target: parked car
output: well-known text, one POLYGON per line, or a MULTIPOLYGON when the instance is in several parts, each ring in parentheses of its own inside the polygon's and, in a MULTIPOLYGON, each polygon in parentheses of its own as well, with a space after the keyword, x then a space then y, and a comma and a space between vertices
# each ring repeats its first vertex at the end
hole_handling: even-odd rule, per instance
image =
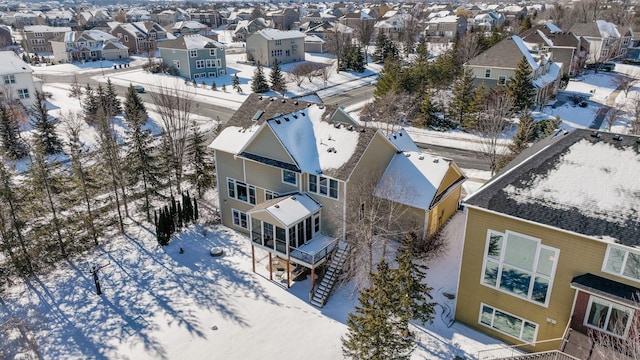
POLYGON ((137 85, 133 85, 133 87, 137 93, 145 93, 145 90, 143 86, 137 85))

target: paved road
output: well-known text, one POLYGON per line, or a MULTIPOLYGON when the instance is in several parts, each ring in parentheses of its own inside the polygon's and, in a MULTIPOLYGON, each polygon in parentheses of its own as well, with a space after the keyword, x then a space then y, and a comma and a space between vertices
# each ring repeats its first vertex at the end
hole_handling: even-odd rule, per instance
POLYGON ((333 104, 346 107, 350 105, 356 104, 373 98, 373 93, 376 86, 366 85, 361 87, 345 91, 337 94, 322 98, 323 102, 327 104, 333 104))
POLYGON ((484 170, 489 171, 490 169, 486 162, 481 159, 476 152, 470 150, 454 148, 422 143, 417 143, 418 147, 424 150, 428 153, 436 154, 436 155, 448 158, 453 159, 458 166, 462 168, 471 169, 484 170))

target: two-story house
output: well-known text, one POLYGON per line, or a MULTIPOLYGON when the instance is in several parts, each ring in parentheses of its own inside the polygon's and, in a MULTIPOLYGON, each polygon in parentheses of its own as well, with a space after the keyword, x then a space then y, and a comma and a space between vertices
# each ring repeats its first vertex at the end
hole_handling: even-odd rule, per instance
POLYGON ((55 63, 61 63, 79 61, 112 60, 124 59, 129 57, 129 50, 126 46, 119 42, 119 39, 108 33, 98 30, 87 30, 80 32, 70 31, 50 41, 53 52, 55 63))
POLYGON ((447 15, 445 16, 436 16, 432 17, 427 21, 425 31, 427 37, 432 41, 443 40, 447 42, 457 39, 463 35, 467 29, 467 21, 464 16, 452 15, 447 15))
POLYGON ((260 17, 250 20, 241 20, 235 25, 235 29, 233 31, 233 39, 236 41, 245 41, 248 36, 260 30, 270 27, 267 21, 264 18, 260 17))
POLYGON ((457 209, 464 175, 451 160, 420 153, 406 132, 402 131, 387 137, 375 129, 361 127, 339 107, 291 99, 275 98, 252 93, 227 123, 224 129, 211 145, 215 154, 221 218, 224 225, 249 235, 252 246, 312 271, 323 264, 337 243, 346 239, 347 235, 372 205, 370 200, 372 196, 392 202, 403 208, 401 221, 404 230, 417 229, 418 236, 426 236, 435 232, 457 209))
POLYGON ((467 215, 455 313, 456 320, 509 343, 524 344, 521 349, 537 352, 560 349, 578 359, 598 359, 595 355, 602 334, 625 340, 629 333, 637 342, 638 330, 630 331, 631 324, 637 324, 640 288, 640 217, 640 183, 636 180, 640 169, 640 137, 575 129, 544 140, 524 157, 517 159, 463 203, 467 215))
POLYGON ((527 30, 519 35, 525 42, 537 44, 540 48, 547 49, 553 54, 551 60, 562 65, 562 73, 571 76, 577 76, 583 69, 588 56, 589 44, 585 39, 570 32, 564 32, 559 28, 551 23, 543 25, 537 25, 527 30))
POLYGON ((505 85, 515 76, 515 71, 524 56, 530 67, 532 78, 532 86, 536 89, 535 104, 542 104, 557 93, 561 76, 561 65, 551 60, 552 54, 547 50, 535 44, 523 41, 519 36, 514 35, 505 39, 468 61, 463 67, 467 70, 471 70, 475 78, 474 81, 475 85, 483 84, 488 88, 505 85))
POLYGON ((615 24, 602 20, 588 23, 578 23, 573 25, 570 30, 573 33, 586 39, 589 44, 589 53, 587 63, 596 63, 620 58, 625 55, 628 47, 632 44, 631 40, 633 35, 630 29, 619 29, 615 24))
POLYGON ((294 30, 288 31, 283 31, 275 29, 262 29, 249 36, 246 41, 246 51, 248 60, 252 60, 264 66, 272 66, 276 58, 280 64, 288 63, 298 61, 304 61, 305 57, 305 51, 304 44, 305 34, 299 31, 294 30))
POLYGON ((43 25, 24 26, 24 42, 26 45, 26 50, 27 52, 39 54, 44 53, 51 53, 52 51, 50 40, 51 40, 58 36, 71 31, 71 27, 54 27, 43 25))
POLYGON ((12 101, 17 100, 28 109, 35 103, 35 91, 42 92, 42 83, 40 79, 33 77, 33 69, 26 63, 13 51, 0 51, 0 75, 2 79, 0 90, 3 101, 8 103, 12 101))
POLYGON ((292 8, 285 8, 269 12, 267 15, 267 19, 270 20, 274 28, 281 30, 292 30, 294 23, 299 22, 300 18, 299 13, 292 8))
POLYGON ((121 23, 111 23, 110 25, 111 29, 110 34, 118 38, 121 43, 129 48, 130 54, 137 54, 157 48, 157 42, 169 39, 169 35, 165 29, 157 23, 152 21, 145 21, 147 22, 121 23))
POLYGON ((186 79, 193 80, 210 77, 215 77, 226 74, 226 59, 224 46, 211 38, 198 34, 196 35, 187 35, 181 36, 173 40, 164 41, 158 44, 160 55, 165 65, 174 67, 178 72, 178 74, 186 79))
POLYGON ((176 36, 182 35, 199 34, 205 35, 208 30, 208 26, 197 21, 191 20, 185 21, 179 21, 172 25, 172 33, 176 36))

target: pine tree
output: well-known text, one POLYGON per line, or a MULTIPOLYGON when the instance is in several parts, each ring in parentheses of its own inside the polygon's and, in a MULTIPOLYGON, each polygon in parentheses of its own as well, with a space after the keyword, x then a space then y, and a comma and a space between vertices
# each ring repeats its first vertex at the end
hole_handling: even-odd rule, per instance
POLYGON ((177 205, 176 213, 177 223, 177 229, 180 230, 183 226, 184 215, 182 207, 180 202, 178 202, 177 205))
POLYGON ((416 239, 414 235, 409 235, 403 239, 402 245, 398 250, 396 260, 398 267, 394 272, 395 274, 393 284, 397 287, 395 292, 399 298, 397 304, 398 306, 396 315, 400 317, 402 323, 408 327, 409 320, 418 320, 424 323, 432 323, 435 312, 435 303, 427 301, 432 299, 431 292, 433 289, 424 282, 427 274, 428 267, 420 263, 416 262, 415 255, 418 252, 416 248, 416 239))
POLYGON ((381 97, 390 91, 395 92, 400 88, 400 81, 402 77, 402 69, 399 63, 391 60, 386 60, 382 70, 379 74, 379 78, 374 91, 374 96, 378 98, 381 97))
POLYGON ((62 150, 62 144, 56 132, 56 127, 54 121, 54 119, 49 117, 45 101, 44 93, 36 91, 35 98, 36 96, 36 101, 32 108, 34 120, 32 124, 35 131, 34 136, 34 140, 37 146, 42 146, 45 155, 56 154, 62 150))
POLYGON ((225 92, 227 91, 226 86, 227 85, 223 83, 222 86, 222 91, 225 92))
POLYGON ((375 42, 376 49, 373 55, 373 59, 377 62, 382 63, 386 62, 387 59, 390 58, 394 61, 397 61, 399 56, 399 51, 397 47, 394 42, 390 39, 381 31, 376 38, 376 44, 375 42))
POLYGON ((261 93, 269 91, 269 85, 267 82, 262 66, 258 64, 254 72, 254 76, 252 82, 251 88, 254 93, 261 93))
POLYGON ((528 109, 532 106, 535 94, 535 89, 533 88, 532 81, 531 68, 527 59, 523 56, 516 69, 514 76, 507 85, 508 94, 514 99, 514 110, 517 111, 528 109))
POLYGON ((531 20, 529 16, 526 16, 523 21, 519 32, 522 33, 529 29, 531 29, 532 25, 532 24, 531 20))
POLYGON ((197 200, 195 197, 193 200, 193 205, 194 209, 193 212, 194 222, 197 222, 199 218, 199 214, 197 200))
POLYGON ((129 129, 126 134, 127 151, 125 165, 127 179, 130 186, 137 187, 138 184, 142 183, 144 202, 142 209, 146 214, 147 221, 151 221, 151 197, 155 192, 155 187, 159 184, 158 177, 159 167, 157 159, 154 155, 153 143, 153 139, 150 131, 141 127, 146 124, 148 116, 144 104, 135 90, 131 85, 127 93, 127 97, 125 103, 125 120, 129 129))
POLYGON ((237 92, 241 93, 242 91, 242 87, 241 89, 239 78, 236 72, 233 77, 232 84, 233 89, 237 92))
POLYGON ((20 263, 25 265, 19 267, 20 272, 27 274, 32 274, 35 270, 31 255, 27 247, 27 242, 25 238, 23 229, 27 224, 21 216, 20 211, 23 205, 23 201, 18 197, 17 188, 13 181, 14 173, 8 166, 9 162, 0 156, 0 198, 5 207, 8 211, 13 235, 17 238, 22 253, 23 259, 20 263))
POLYGON ((421 118, 423 127, 435 130, 443 131, 447 129, 446 122, 441 118, 439 114, 440 110, 437 105, 433 102, 432 97, 430 93, 425 93, 423 102, 420 107, 421 118))
POLYGON ((109 78, 107 81, 107 85, 105 89, 105 101, 103 105, 105 108, 105 113, 110 114, 110 116, 114 116, 118 114, 122 113, 122 106, 119 99, 117 97, 117 93, 114 86, 109 78))
POLYGON ((449 106, 449 112, 452 116, 454 121, 459 124, 463 124, 465 118, 469 112, 474 96, 474 89, 473 85, 474 77, 471 70, 467 70, 463 74, 454 84, 453 91, 453 97, 449 106))
POLYGON ((213 158, 206 145, 204 134, 201 132, 199 127, 194 122, 192 128, 192 135, 189 140, 190 142, 187 149, 187 153, 194 168, 194 172, 190 177, 191 182, 196 188, 197 193, 200 198, 207 189, 212 188, 215 182, 215 167, 213 158))
POLYGON ((468 130, 472 130, 477 127, 478 117, 484 106, 486 97, 486 89, 483 84, 480 84, 475 90, 472 98, 469 104, 468 111, 464 117, 462 125, 463 129, 468 130))
POLYGON ((95 121, 95 116, 97 112, 99 106, 99 102, 95 93, 92 87, 88 83, 85 89, 85 95, 84 100, 82 103, 85 119, 89 124, 93 124, 95 121))
POLYGON ((14 160, 19 159, 27 155, 27 151, 26 147, 22 142, 19 137, 20 132, 19 125, 15 118, 11 116, 8 110, 4 105, 0 105, 0 138, 2 150, 7 157, 14 160))
POLYGON ((359 296, 359 305, 355 307, 356 312, 347 315, 348 334, 342 338, 342 348, 344 356, 352 359, 364 360, 409 359, 409 353, 413 346, 413 342, 402 334, 405 327, 402 323, 402 319, 396 316, 395 309, 397 305, 397 296, 394 292, 394 287, 392 283, 394 279, 393 272, 383 258, 377 266, 377 271, 372 277, 372 283, 370 287, 362 291, 359 296))
POLYGON ((283 74, 281 70, 280 65, 277 59, 274 62, 270 76, 271 90, 284 94, 286 90, 286 85, 283 74))
MULTIPOLYGON (((215 91, 217 90, 217 85, 215 81, 216 80, 212 80, 212 82, 211 89, 215 91)), ((203 89, 205 85, 204 84, 203 82, 203 89)))

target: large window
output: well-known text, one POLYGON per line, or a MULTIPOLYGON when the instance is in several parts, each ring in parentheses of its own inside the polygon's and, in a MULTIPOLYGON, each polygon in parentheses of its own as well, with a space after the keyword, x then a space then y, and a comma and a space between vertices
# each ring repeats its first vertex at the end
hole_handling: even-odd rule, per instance
POLYGON ((292 185, 297 185, 297 175, 295 172, 283 169, 282 172, 282 182, 292 185))
POLYGON ((591 296, 586 316, 584 322, 586 326, 591 327, 610 334, 622 337, 625 336, 630 324, 632 316, 632 310, 620 305, 615 304, 605 300, 591 296))
POLYGON ((609 245, 603 267, 602 271, 636 280, 640 280, 640 252, 631 251, 618 247, 609 245))
POLYGON ((30 97, 28 89, 18 89, 17 91, 20 99, 26 99, 30 97))
POLYGON ((493 329, 520 340, 530 343, 535 342, 537 329, 538 325, 532 322, 513 315, 485 304, 481 304, 479 323, 493 329))
POLYGON ((16 83, 15 76, 13 75, 4 75, 3 78, 5 84, 12 84, 16 83))
POLYGON ((256 204, 256 191, 255 186, 246 184, 237 180, 229 178, 228 181, 228 197, 245 202, 254 205, 256 204))
POLYGON ((485 69, 485 78, 490 78, 491 76, 491 69, 485 69))
POLYGON ((197 50, 189 50, 189 56, 192 57, 197 57, 198 53, 197 55, 197 50))
POLYGON ((486 241, 483 272, 481 281, 484 285, 498 289, 516 296, 521 297, 546 306, 549 301, 549 295, 556 266, 559 250, 541 244, 539 239, 508 231, 504 234, 489 229, 486 241))
POLYGON ((236 226, 243 228, 248 229, 248 218, 246 213, 235 209, 232 209, 233 220, 233 224, 236 226))
POLYGON ((196 60, 195 66, 196 64, 196 69, 201 69, 205 68, 205 61, 203 60, 196 60))
POLYGON ((327 196, 338 200, 338 181, 333 179, 328 178, 311 174, 309 174, 308 181, 308 186, 307 188, 309 192, 315 193, 323 196, 327 196))

